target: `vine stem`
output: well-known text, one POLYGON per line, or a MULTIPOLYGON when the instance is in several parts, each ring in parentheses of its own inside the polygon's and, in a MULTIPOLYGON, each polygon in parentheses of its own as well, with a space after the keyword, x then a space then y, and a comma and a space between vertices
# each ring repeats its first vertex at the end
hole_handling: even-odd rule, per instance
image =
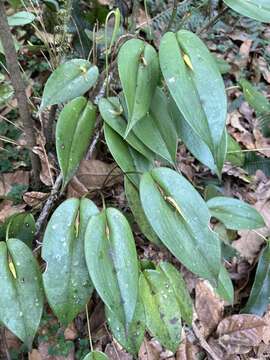
POLYGON ((217 15, 210 20, 207 24, 197 31, 197 33, 198 35, 207 30, 208 30, 208 28, 216 23, 229 9, 230 8, 226 7, 220 11, 217 15))
POLYGON ((91 331, 90 322, 88 310, 88 305, 86 304, 85 308, 87 321, 88 335, 89 339, 90 347, 91 352, 93 352, 93 347, 92 340, 91 331))
POLYGON ((5 54, 7 67, 10 76, 11 82, 13 86, 18 103, 18 108, 19 112, 23 125, 26 138, 27 146, 30 150, 30 158, 33 171, 34 179, 34 184, 37 189, 40 183, 39 175, 40 169, 40 162, 38 157, 32 150, 36 144, 36 141, 34 127, 34 123, 30 113, 29 108, 27 96, 25 90, 25 85, 23 81, 17 56, 17 53, 14 44, 13 38, 8 24, 4 2, 3 0, 0 0, 0 39, 1 39, 5 54))
POLYGON ((172 26, 176 16, 177 12, 177 0, 174 0, 172 11, 172 12, 169 23, 167 27, 166 32, 170 30, 172 26))

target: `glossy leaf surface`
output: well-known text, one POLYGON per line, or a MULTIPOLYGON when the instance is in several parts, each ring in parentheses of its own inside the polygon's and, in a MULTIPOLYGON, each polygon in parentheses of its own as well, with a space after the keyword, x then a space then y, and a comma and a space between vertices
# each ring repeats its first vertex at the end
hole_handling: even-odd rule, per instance
POLYGON ((164 35, 161 41, 159 54, 161 69, 170 93, 183 116, 185 120, 196 134, 206 143, 215 159, 217 158, 217 154, 223 134, 225 125, 227 109, 227 102, 224 84, 215 60, 202 41, 194 34, 185 30, 181 30, 176 34, 169 32, 164 35))
POLYGON ((51 308, 60 321, 65 325, 69 324, 84 307, 91 295, 93 288, 88 272, 84 256, 84 239, 86 228, 90 218, 98 213, 98 209, 93 202, 87 199, 78 200, 73 198, 65 201, 55 210, 47 226, 44 237, 42 251, 42 256, 47 264, 46 270, 43 274, 43 279, 46 295, 51 308))
POLYGON ((110 311, 110 309, 106 307, 106 317, 111 331, 116 340, 125 348, 125 350, 135 356, 137 356, 144 338, 145 326, 145 320, 144 309, 142 304, 139 300, 135 309, 134 317, 129 327, 128 333, 125 328, 125 327, 118 318, 114 312, 110 311))
POLYGON ((187 289, 185 282, 181 274, 174 266, 167 262, 161 262, 157 268, 157 269, 167 280, 166 286, 171 288, 177 300, 180 310, 182 318, 186 321, 188 325, 192 325, 193 313, 193 305, 192 300, 187 289))
POLYGON ((113 208, 108 208, 98 215, 91 218, 87 227, 85 238, 85 254, 88 270, 96 290, 105 304, 124 325, 127 332, 133 318, 137 302, 138 286, 138 266, 136 250, 134 239, 128 222, 121 212, 113 208))
POLYGON ((270 4, 268 0, 223 0, 225 4, 240 14, 251 18, 262 22, 270 22, 270 4))
POLYGON ((144 213, 140 198, 139 193, 137 189, 129 179, 125 175, 125 194, 127 198, 128 202, 128 203, 136 221, 140 228, 142 232, 147 238, 150 241, 159 246, 162 245, 157 235, 156 235, 144 213))
POLYGON ((221 266, 218 282, 218 284, 217 288, 215 288, 216 293, 223 299, 227 301, 229 304, 233 304, 234 298, 234 290, 233 285, 228 272, 226 268, 223 266, 221 266))
POLYGON ((83 360, 109 360, 109 359, 105 353, 98 351, 93 351, 91 352, 84 357, 83 360))
POLYGON ((184 177, 172 170, 165 168, 158 168, 144 174, 140 184, 140 197, 145 214, 152 227, 163 243, 189 270, 200 276, 208 279, 214 283, 217 283, 220 270, 220 263, 221 259, 220 244, 218 237, 209 227, 210 213, 206 204, 199 194, 193 187, 184 177))
POLYGON ((126 141, 121 138, 111 127, 105 124, 104 129, 106 143, 109 149, 115 160, 123 172, 137 188, 139 187, 140 177, 141 173, 148 170, 153 167, 151 162, 138 152, 130 147, 126 141))
POLYGON ((127 136, 129 132, 135 124, 137 122, 144 117, 149 110, 153 94, 157 85, 159 74, 158 56, 154 48, 150 45, 145 43, 141 40, 137 39, 133 39, 127 41, 120 49, 118 57, 118 68, 120 79, 122 86, 128 109, 128 126, 126 130, 125 136, 127 136))
POLYGON ((118 98, 114 97, 115 98, 101 99, 99 103, 99 109, 102 117, 107 124, 118 134, 123 138, 125 138, 125 141, 137 151, 151 161, 153 161, 155 156, 153 152, 146 146, 143 143, 132 131, 125 137, 126 130, 127 126, 127 122, 124 116, 123 110, 118 98))
POLYGON ((248 229, 253 229, 260 228, 265 226, 264 220, 257 210, 248 204, 240 200, 226 197, 217 197, 210 199, 207 203, 212 216, 213 216, 219 220, 229 229, 235 230, 248 229))
POLYGON ((83 97, 78 97, 67 104, 61 112, 56 127, 56 144, 57 156, 63 176, 63 187, 65 187, 76 171, 88 148, 95 124, 96 116, 96 111, 94 106, 83 97))
POLYGON ((21 11, 12 15, 7 18, 9 26, 20 26, 28 24, 34 21, 35 19, 35 15, 30 12, 26 11, 21 11))
POLYGON ((180 343, 182 326, 181 321, 181 311, 173 290, 172 286, 168 283, 168 279, 160 272, 156 270, 145 270, 140 277, 140 293, 142 301, 144 305, 146 320, 146 326, 153 336, 155 336, 162 345, 173 352, 176 351, 180 343))
POLYGON ((50 76, 45 85, 41 104, 40 111, 46 107, 50 105, 64 103, 84 94, 86 92, 96 83, 98 76, 98 68, 92 65, 89 61, 82 59, 75 59, 67 61, 66 63, 60 65, 50 76))
POLYGON ((6 242, 0 242, 0 322, 2 323, 28 346, 29 350, 31 348, 33 339, 39 326, 43 310, 43 304, 44 298, 40 271, 37 262, 28 246, 18 239, 10 239, 6 242))
POLYGON ((256 271, 255 279, 253 284, 249 298, 247 303, 243 310, 244 313, 250 313, 262 316, 266 312, 269 305, 270 289, 270 245, 268 242, 266 246, 263 250, 260 256, 256 271))

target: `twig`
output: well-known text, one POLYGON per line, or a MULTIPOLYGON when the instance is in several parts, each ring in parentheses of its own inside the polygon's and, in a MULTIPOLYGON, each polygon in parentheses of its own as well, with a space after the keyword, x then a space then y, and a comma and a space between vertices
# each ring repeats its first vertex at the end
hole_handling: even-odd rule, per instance
POLYGON ((229 9, 230 8, 226 7, 224 9, 220 11, 217 15, 210 20, 207 24, 197 31, 197 34, 200 34, 206 30, 208 30, 208 28, 216 23, 229 9))
MULTIPOLYGON (((34 128, 34 124, 29 110, 27 96, 26 97, 25 86, 21 74, 16 51, 10 28, 8 24, 5 10, 4 1, 0 0, 0 37, 5 53, 6 60, 7 66, 10 76, 11 81, 15 91, 15 95, 17 99, 18 103, 18 108, 23 125, 26 137, 28 147, 32 150, 36 143, 34 128)), ((34 184, 36 188, 40 183, 39 177, 40 163, 38 156, 31 151, 30 152, 30 156, 34 177, 34 184)))
POLYGON ((170 30, 172 26, 174 21, 177 14, 177 0, 174 0, 172 12, 169 23, 167 27, 166 31, 169 31, 170 30))
POLYGON ((135 32, 136 28, 136 22, 139 9, 139 0, 134 0, 133 3, 132 11, 131 22, 130 31, 131 33, 135 32))
POLYGON ((59 105, 52 105, 49 112, 49 116, 47 121, 44 127, 44 133, 46 141, 46 149, 49 150, 53 147, 53 127, 55 119, 58 106, 59 105))
POLYGON ((0 329, 2 342, 4 353, 5 351, 6 358, 7 360, 11 360, 11 356, 9 351, 6 339, 5 331, 5 327, 1 327, 1 331, 0 329))
POLYGON ((213 360, 222 360, 221 358, 217 356, 213 350, 211 349, 209 345, 204 338, 196 325, 193 321, 192 328, 195 335, 199 341, 201 347, 211 356, 213 360))

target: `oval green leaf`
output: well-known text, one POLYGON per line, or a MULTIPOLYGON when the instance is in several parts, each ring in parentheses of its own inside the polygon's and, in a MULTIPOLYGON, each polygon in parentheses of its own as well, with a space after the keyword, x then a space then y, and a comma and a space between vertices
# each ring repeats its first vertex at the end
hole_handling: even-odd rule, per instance
POLYGON ((227 111, 227 102, 225 89, 223 81, 215 60, 202 41, 194 34, 185 30, 181 30, 176 34, 169 32, 165 34, 161 40, 159 55, 161 68, 162 72, 171 95, 183 116, 185 120, 196 134, 206 143, 215 159, 221 142, 225 126, 227 111))
POLYGON ((266 312, 269 304, 270 292, 270 243, 268 242, 266 247, 263 250, 260 256, 256 271, 255 279, 252 287, 250 295, 248 301, 246 305, 242 311, 244 313, 250 313, 255 314, 261 316, 266 312))
POLYGON ((187 322, 187 324, 191 326, 193 318, 193 305, 192 300, 186 287, 186 285, 182 275, 174 266, 167 262, 161 262, 157 268, 157 270, 166 278, 168 282, 167 282, 166 286, 172 289, 179 306, 182 318, 187 322))
POLYGON ((219 296, 230 304, 233 304, 234 300, 234 288, 231 279, 227 270, 224 266, 221 266, 218 282, 218 286, 215 288, 214 289, 215 291, 219 296))
POLYGON ((93 288, 88 272, 84 256, 84 239, 86 228, 90 218, 98 213, 98 209, 93 202, 85 198, 81 200, 77 199, 69 199, 63 202, 54 212, 47 226, 44 237, 42 251, 42 257, 46 263, 46 269, 43 275, 43 279, 45 291, 50 306, 57 317, 63 324, 67 325, 75 318, 78 313, 84 309, 85 304, 89 301, 93 288))
POLYGON ((91 87, 95 85, 98 77, 98 68, 92 65, 89 61, 82 59, 74 59, 68 61, 65 63, 60 65, 50 76, 45 85, 41 104, 40 111, 46 107, 51 105, 63 103, 71 100, 86 93, 91 87))
POLYGON ((123 138, 124 138, 127 143, 144 156, 151 161, 153 161, 155 156, 153 152, 145 146, 139 138, 132 131, 125 137, 125 134, 127 126, 127 122, 125 118, 124 119, 123 109, 120 103, 118 98, 113 97, 106 99, 101 99, 99 103, 99 110, 104 121, 118 134, 123 138))
POLYGON ((56 144, 57 156, 63 176, 63 189, 76 172, 76 171, 88 148, 95 124, 96 116, 96 111, 94 106, 83 97, 78 97, 67 104, 61 112, 56 127, 56 144))
POLYGON ((220 243, 217 235, 209 228, 210 214, 206 204, 199 194, 185 178, 173 170, 165 168, 158 168, 144 174, 141 180, 140 187, 140 197, 145 214, 152 227, 163 243, 190 271, 213 282, 213 284, 217 284, 221 263, 221 256, 220 243))
POLYGON ((105 353, 98 351, 93 351, 91 352, 84 357, 83 360, 109 360, 109 359, 105 353))
POLYGON ((137 303, 138 285, 138 266, 136 250, 134 239, 128 222, 121 212, 112 208, 108 208, 98 215, 91 218, 87 227, 85 238, 85 256, 88 269, 95 288, 103 301, 110 310, 115 313, 119 321, 123 323, 127 332, 132 321, 137 303))
POLYGON ((242 15, 249 17, 258 21, 263 22, 269 23, 270 21, 270 4, 268 0, 223 0, 225 4, 235 11, 241 14, 242 15))
POLYGON ((181 321, 181 311, 172 287, 167 278, 160 272, 156 270, 145 270, 140 276, 139 286, 140 290, 140 294, 144 307, 146 322, 146 326, 152 335, 156 337, 161 344, 172 352, 176 351, 180 343, 182 326, 181 321))
POLYGON ((213 216, 219 220, 229 229, 235 230, 250 229, 250 230, 264 227, 265 223, 263 217, 259 214, 257 210, 248 204, 240 200, 226 197, 216 197, 209 200, 207 204, 212 216, 213 216))
POLYGON ((18 12, 12 15, 7 18, 9 26, 22 26, 30 23, 34 21, 35 19, 35 15, 30 12, 26 11, 20 11, 22 12, 18 12))
POLYGON ((126 130, 125 136, 127 136, 129 132, 135 124, 137 122, 144 117, 149 110, 151 102, 159 77, 159 66, 157 53, 153 47, 141 40, 137 39, 133 39, 127 41, 121 48, 118 55, 118 68, 120 79, 128 109, 128 126, 126 130))
POLYGON ((145 328, 145 321, 144 308, 142 304, 138 298, 138 301, 135 310, 134 316, 129 328, 128 333, 126 330, 124 324, 121 323, 114 312, 112 312, 107 306, 105 309, 106 317, 111 331, 116 340, 125 348, 125 350, 136 357, 137 356, 144 338, 145 328))
POLYGON ((146 158, 133 148, 129 146, 127 142, 120 137, 109 125, 105 124, 104 131, 106 143, 113 157, 123 172, 138 189, 139 185, 140 179, 140 174, 148 170, 153 167, 152 163, 146 158))
POLYGON ((43 310, 43 306, 44 298, 40 271, 37 262, 28 246, 18 239, 10 239, 5 242, 0 242, 0 322, 2 323, 28 346, 30 350, 34 337, 39 326, 43 310))
POLYGON ((128 203, 136 221, 142 232, 147 239, 152 242, 158 246, 162 245, 162 244, 158 237, 155 233, 147 219, 144 213, 143 207, 142 207, 140 198, 139 193, 137 189, 129 179, 126 175, 124 179, 125 194, 127 198, 128 202, 128 203))

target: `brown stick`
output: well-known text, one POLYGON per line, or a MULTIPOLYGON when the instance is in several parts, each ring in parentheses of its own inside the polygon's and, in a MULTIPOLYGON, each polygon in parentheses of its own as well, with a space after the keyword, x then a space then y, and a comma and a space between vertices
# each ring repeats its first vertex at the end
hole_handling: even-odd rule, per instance
MULTIPOLYGON (((25 86, 21 74, 16 51, 13 40, 9 25, 8 25, 5 8, 3 0, 0 0, 0 37, 3 47, 5 54, 7 66, 10 76, 11 81, 15 91, 15 95, 17 99, 18 103, 18 108, 23 125, 26 137, 27 147, 32 150, 36 144, 34 128, 34 124, 29 110, 27 96, 26 97, 25 86)), ((34 186, 37 188, 40 182, 39 178, 39 174, 40 164, 38 156, 31 151, 30 150, 30 157, 34 175, 34 186)))

